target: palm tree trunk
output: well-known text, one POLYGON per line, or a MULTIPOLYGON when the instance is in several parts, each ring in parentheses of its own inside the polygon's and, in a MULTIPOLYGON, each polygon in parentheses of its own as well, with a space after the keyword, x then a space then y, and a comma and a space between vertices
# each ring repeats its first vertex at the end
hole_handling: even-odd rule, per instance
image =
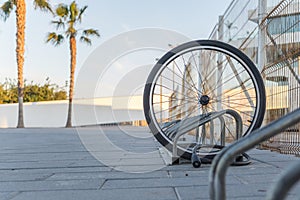
POLYGON ((69 95, 69 100, 68 111, 68 115, 67 120, 66 127, 72 127, 72 115, 73 101, 74 85, 74 81, 75 83, 74 77, 76 65, 76 53, 77 49, 76 44, 76 40, 75 36, 71 36, 70 39, 70 54, 71 58, 70 71, 70 78, 69 95))
POLYGON ((16 3, 16 23, 17 27, 16 40, 16 55, 17 59, 18 75, 18 101, 19 105, 18 116, 18 121, 17 128, 24 128, 23 104, 24 90, 23 68, 24 64, 24 56, 25 48, 24 50, 25 42, 25 32, 26 12, 26 5, 25 0, 17 0, 16 3))

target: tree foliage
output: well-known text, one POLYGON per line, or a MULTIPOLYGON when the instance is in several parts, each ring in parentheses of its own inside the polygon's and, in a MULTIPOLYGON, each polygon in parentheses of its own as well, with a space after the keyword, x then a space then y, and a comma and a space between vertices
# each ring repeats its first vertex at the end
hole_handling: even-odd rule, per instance
MULTIPOLYGON (((60 87, 56 84, 52 84, 48 77, 43 85, 35 83, 32 80, 29 84, 25 79, 24 90, 24 102, 36 102, 43 101, 62 100, 66 100, 67 98, 67 93, 65 89, 67 87, 60 87)), ((18 101, 18 90, 17 81, 13 79, 6 79, 4 83, 0 83, 0 104, 17 103, 18 101)))
POLYGON ((69 5, 62 3, 58 5, 53 13, 54 13, 54 20, 51 21, 51 24, 53 24, 58 32, 49 32, 47 35, 46 43, 50 42, 54 45, 56 46, 62 44, 66 37, 67 38, 71 39, 70 38, 74 37, 74 38, 78 35, 80 35, 80 41, 85 43, 89 45, 91 45, 91 37, 100 37, 98 30, 90 28, 88 29, 82 29, 75 26, 81 24, 82 20, 82 17, 87 8, 87 6, 82 7, 84 8, 79 8, 75 1, 74 1, 69 5))

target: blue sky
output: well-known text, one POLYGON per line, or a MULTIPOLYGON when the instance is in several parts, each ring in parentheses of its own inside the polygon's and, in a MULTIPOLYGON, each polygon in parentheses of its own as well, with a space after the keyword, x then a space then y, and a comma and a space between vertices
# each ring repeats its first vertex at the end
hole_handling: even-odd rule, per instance
MULTIPOLYGON (((143 28, 160 28, 172 30, 183 34, 193 39, 203 39, 208 37, 217 22, 219 15, 222 15, 230 4, 232 0, 212 0, 208 1, 200 0, 153 0, 149 1, 133 0, 77 0, 79 6, 89 5, 81 26, 85 28, 94 28, 99 30, 101 37, 94 39, 92 47, 84 44, 78 44, 77 73, 81 66, 91 52, 104 42, 116 35, 131 30, 143 28)), ((27 1, 26 47, 24 71, 24 76, 26 80, 42 83, 48 77, 55 83, 63 86, 69 75, 69 53, 67 43, 57 47, 45 43, 46 33, 55 30, 50 24, 52 16, 40 11, 34 11, 31 1, 27 1)), ((15 16, 13 12, 9 19, 5 23, 0 21, 0 82, 3 82, 5 78, 16 78, 17 72, 17 68, 15 58, 15 16)), ((69 3, 69 0, 63 1, 51 0, 54 5, 60 2, 69 3)), ((1 6, 5 0, 0 0, 1 6)))

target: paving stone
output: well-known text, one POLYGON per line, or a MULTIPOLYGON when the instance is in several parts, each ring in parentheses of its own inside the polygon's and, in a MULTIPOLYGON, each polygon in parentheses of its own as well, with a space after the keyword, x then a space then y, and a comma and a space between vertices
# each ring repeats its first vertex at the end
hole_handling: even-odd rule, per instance
POLYGON ((0 200, 9 200, 18 195, 19 194, 21 193, 19 192, 0 192, 0 200))
MULTIPOLYGON (((43 161, 39 162, 40 161, 27 162, 25 161, 21 163, 19 162, 1 163, 0 164, 0 170, 5 169, 31 169, 44 168, 48 167, 49 168, 54 167, 52 168, 59 167, 66 167, 71 166, 71 164, 75 161, 50 161, 52 162, 47 161, 43 161)), ((100 165, 99 162, 97 164, 101 166, 101 163, 100 165)))
POLYGON ((64 152, 56 153, 41 153, 37 152, 31 153, 9 153, 1 154, 0 152, 0 163, 9 162, 21 162, 28 161, 26 162, 43 161, 57 161, 66 160, 70 160, 89 159, 87 158, 93 159, 93 158, 89 153, 85 151, 80 151, 82 152, 68 152, 62 153, 64 152))
POLYGON ((103 184, 105 180, 103 179, 92 179, 88 180, 73 180, 51 181, 29 181, 7 182, 0 182, 0 192, 8 192, 39 191, 47 191, 66 190, 87 189, 94 189, 96 190, 100 188, 103 184))
MULTIPOLYGON (((226 187, 226 197, 229 199, 236 199, 252 197, 263 199, 263 197, 265 197, 268 186, 264 185, 266 184, 260 185, 255 185, 233 184, 228 184, 226 187)), ((209 189, 208 185, 205 185, 201 186, 180 187, 176 187, 176 189, 181 199, 209 199, 209 189)))
POLYGON ((132 173, 147 173, 155 171, 164 169, 165 166, 160 164, 158 165, 122 165, 112 166, 112 170, 115 171, 127 172, 132 173))
POLYGON ((11 170, 13 169, 0 170, 0 174, 15 174, 19 175, 26 174, 47 173, 45 174, 51 173, 70 172, 107 172, 112 171, 112 168, 111 168, 104 166, 79 166, 75 167, 56 167, 58 168, 49 167, 34 169, 19 169, 11 170))
POLYGON ((127 189, 105 190, 84 190, 58 191, 28 192, 24 192, 12 199, 13 200, 72 200, 89 200, 93 199, 98 200, 102 199, 105 200, 142 200, 140 199, 147 200, 172 200, 176 199, 176 195, 173 188, 152 188, 150 189, 145 188, 141 189, 127 189))
MULTIPOLYGON (((102 188, 103 189, 107 189, 126 188, 142 188, 163 187, 173 187, 188 186, 192 186, 196 184, 199 185, 208 185, 208 177, 204 179, 203 179, 196 177, 185 177, 183 178, 158 178, 138 179, 125 179, 127 180, 121 179, 120 180, 112 179, 113 180, 108 179, 104 184, 102 188)), ((228 178, 227 182, 233 184, 233 183, 238 184, 239 184, 239 180, 232 178, 228 178)))
POLYGON ((49 180, 75 180, 94 179, 135 179, 140 178, 138 179, 144 178, 142 179, 153 178, 160 178, 164 177, 166 178, 169 176, 167 172, 163 171, 156 171, 148 173, 127 173, 114 171, 109 173, 105 172, 90 172, 70 173, 58 173, 53 175, 46 179, 49 180))
POLYGON ((5 173, 0 173, 0 182, 5 182, 22 181, 33 181, 44 180, 53 175, 52 173, 36 173, 30 174, 26 173, 20 174, 15 174, 9 173, 11 174, 5 173))

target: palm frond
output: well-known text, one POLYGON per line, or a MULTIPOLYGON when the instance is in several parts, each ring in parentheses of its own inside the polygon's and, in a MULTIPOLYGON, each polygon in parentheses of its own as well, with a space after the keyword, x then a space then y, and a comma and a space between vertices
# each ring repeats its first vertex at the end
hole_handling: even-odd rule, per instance
POLYGON ((6 1, 1 7, 0 9, 0 13, 1 19, 2 17, 4 21, 6 21, 13 9, 15 4, 15 0, 10 0, 6 1))
POLYGON ((92 38, 90 37, 100 37, 98 30, 90 28, 88 29, 83 30, 81 29, 77 29, 76 24, 76 23, 81 22, 83 15, 88 7, 89 6, 85 6, 80 9, 78 7, 75 1, 74 0, 71 4, 67 5, 62 3, 57 6, 55 12, 55 17, 53 21, 50 22, 55 25, 56 25, 56 29, 60 31, 64 31, 59 34, 58 34, 54 32, 48 33, 48 34, 46 42, 50 42, 54 45, 56 46, 60 44, 66 39, 74 38, 77 37, 77 33, 80 37, 80 41, 90 45, 92 44, 92 38), (78 34, 81 33, 81 35, 78 34))
POLYGON ((83 36, 93 36, 100 37, 100 35, 98 31, 99 30, 91 29, 85 29, 87 30, 83 30, 83 36))
POLYGON ((69 7, 70 11, 70 20, 73 22, 75 22, 79 13, 79 11, 77 5, 75 1, 73 1, 70 5, 70 9, 69 7))
POLYGON ((59 4, 56 9, 55 11, 56 15, 62 18, 66 18, 68 16, 69 12, 68 6, 65 4, 59 4))
POLYGON ((92 44, 91 39, 87 38, 89 37, 81 36, 80 39, 80 41, 85 43, 89 45, 91 45, 92 44))
POLYGON ((50 4, 48 0, 34 0, 33 2, 35 9, 39 8, 40 10, 45 11, 49 11, 54 14, 54 13, 50 4))
POLYGON ((63 35, 55 33, 56 32, 50 32, 52 33, 48 33, 46 42, 48 42, 46 43, 50 42, 54 45, 56 46, 61 44, 64 40, 64 39, 63 35))
POLYGON ((56 25, 56 29, 59 30, 60 28, 64 29, 65 28, 65 24, 63 20, 61 18, 58 20, 54 20, 50 22, 55 25, 56 25))
POLYGON ((83 21, 82 20, 82 16, 87 8, 89 7, 87 6, 85 6, 81 9, 80 10, 78 17, 79 22, 83 21))

